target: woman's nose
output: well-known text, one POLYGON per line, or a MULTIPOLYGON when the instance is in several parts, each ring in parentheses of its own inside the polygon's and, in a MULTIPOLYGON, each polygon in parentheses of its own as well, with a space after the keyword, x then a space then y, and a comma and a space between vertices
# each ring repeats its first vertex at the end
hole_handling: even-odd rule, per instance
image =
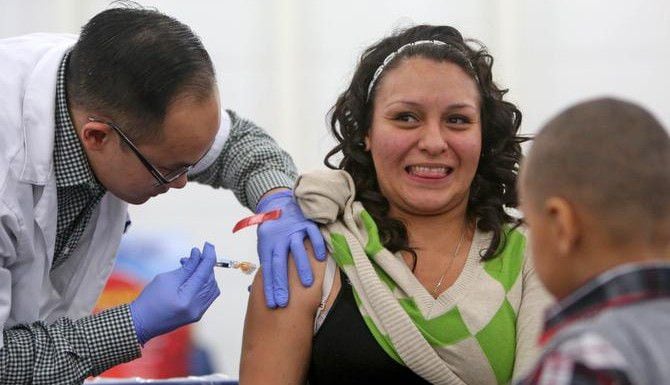
POLYGON ((424 151, 432 155, 437 155, 446 151, 448 147, 447 141, 440 123, 436 122, 428 122, 425 126, 421 128, 421 137, 419 141, 419 148, 424 151))

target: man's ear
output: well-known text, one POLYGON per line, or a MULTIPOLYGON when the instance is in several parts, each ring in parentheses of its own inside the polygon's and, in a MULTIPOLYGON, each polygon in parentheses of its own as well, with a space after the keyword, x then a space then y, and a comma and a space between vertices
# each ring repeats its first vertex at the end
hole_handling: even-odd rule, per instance
POLYGON ((557 251, 563 256, 568 256, 574 252, 579 242, 581 232, 581 228, 578 216, 573 205, 563 198, 557 197, 551 197, 546 200, 543 208, 547 216, 551 234, 555 241, 557 251))
POLYGON ((100 122, 95 122, 87 121, 80 130, 79 136, 83 146, 88 151, 101 151, 111 142, 112 130, 107 124, 100 122))

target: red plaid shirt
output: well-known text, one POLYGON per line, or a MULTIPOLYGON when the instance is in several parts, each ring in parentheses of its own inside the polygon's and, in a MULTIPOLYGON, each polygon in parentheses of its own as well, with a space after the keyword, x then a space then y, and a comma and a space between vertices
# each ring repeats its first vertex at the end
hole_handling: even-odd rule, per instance
MULTIPOLYGON (((541 343, 549 343, 552 337, 576 323, 591 319, 604 312, 620 307, 655 299, 670 298, 670 264, 651 264, 627 265, 607 272, 592 280, 549 310, 541 343)), ((633 385, 632 379, 628 376, 629 364, 622 353, 611 343, 596 331, 582 333, 550 346, 532 372, 519 385, 633 385)))

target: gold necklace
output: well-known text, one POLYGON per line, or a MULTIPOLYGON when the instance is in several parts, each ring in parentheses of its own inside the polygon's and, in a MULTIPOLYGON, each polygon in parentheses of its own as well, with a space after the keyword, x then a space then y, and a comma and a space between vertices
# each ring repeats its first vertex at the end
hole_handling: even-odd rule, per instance
POLYGON ((460 236, 460 238, 451 258, 448 265, 435 286, 432 291, 433 297, 436 297, 439 289, 443 282, 445 275, 450 271, 452 264, 453 266, 454 261, 457 257, 463 242, 467 226, 464 226, 460 236))

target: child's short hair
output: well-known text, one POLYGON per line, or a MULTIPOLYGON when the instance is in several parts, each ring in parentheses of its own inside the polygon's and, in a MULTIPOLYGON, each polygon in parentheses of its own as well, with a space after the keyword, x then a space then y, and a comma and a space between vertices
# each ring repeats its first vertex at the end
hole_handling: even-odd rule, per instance
POLYGON ((653 246, 667 247, 670 242, 670 136, 650 112, 633 103, 610 98, 601 98, 577 104, 563 112, 547 123, 535 139, 524 166, 524 185, 535 202, 541 202, 550 196, 564 197, 580 210, 586 210, 602 224, 615 244, 622 245, 632 242, 647 242, 653 246))

